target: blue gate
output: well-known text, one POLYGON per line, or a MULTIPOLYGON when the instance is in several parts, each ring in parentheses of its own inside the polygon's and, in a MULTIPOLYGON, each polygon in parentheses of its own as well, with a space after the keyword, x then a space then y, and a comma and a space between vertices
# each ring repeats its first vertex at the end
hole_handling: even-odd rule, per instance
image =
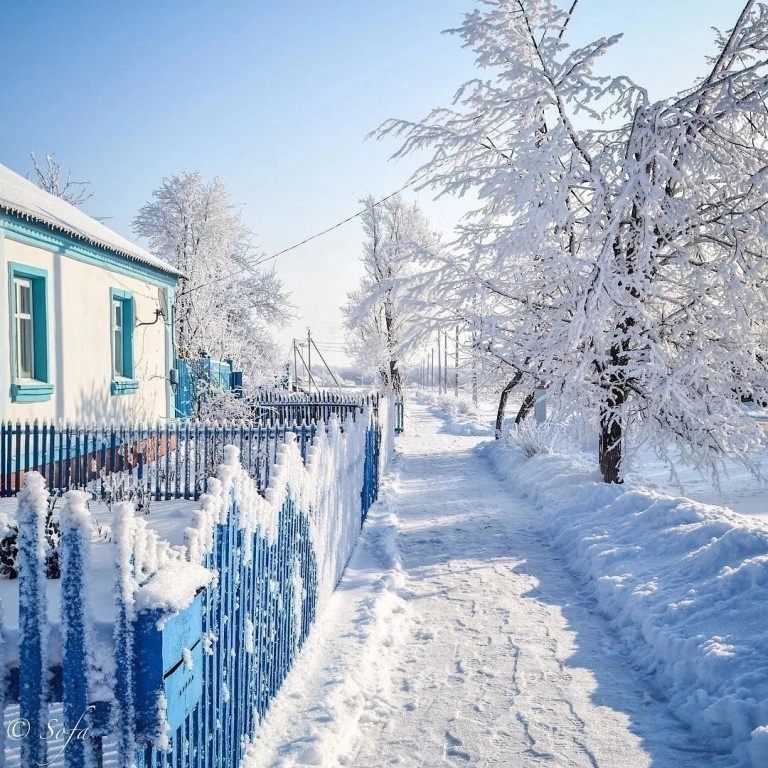
MULTIPOLYGON (((234 389, 233 374, 233 368, 231 363, 218 361, 207 358, 177 359, 176 364, 177 376, 175 400, 176 418, 196 417, 195 408, 198 400, 204 400, 212 390, 226 392, 234 389)), ((238 380, 240 389, 242 389, 242 375, 238 380)))

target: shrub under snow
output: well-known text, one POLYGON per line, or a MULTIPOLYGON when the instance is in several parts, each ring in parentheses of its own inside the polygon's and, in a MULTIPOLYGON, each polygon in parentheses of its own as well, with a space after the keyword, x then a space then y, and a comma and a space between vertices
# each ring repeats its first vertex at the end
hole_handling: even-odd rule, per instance
POLYGON ((564 427, 554 422, 546 422, 540 423, 531 417, 511 426, 506 435, 508 441, 529 458, 540 453, 548 454, 561 452, 565 449, 567 437, 564 427))

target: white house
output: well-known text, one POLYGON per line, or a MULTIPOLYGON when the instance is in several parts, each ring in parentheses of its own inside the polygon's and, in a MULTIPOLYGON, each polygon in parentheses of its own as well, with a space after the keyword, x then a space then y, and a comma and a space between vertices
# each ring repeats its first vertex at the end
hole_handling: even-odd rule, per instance
POLYGON ((146 420, 171 417, 175 414, 170 373, 175 361, 171 315, 177 281, 181 273, 61 199, 51 195, 0 164, 0 297, 7 297, 7 302, 0 302, 0 420, 69 420, 83 422, 146 420))

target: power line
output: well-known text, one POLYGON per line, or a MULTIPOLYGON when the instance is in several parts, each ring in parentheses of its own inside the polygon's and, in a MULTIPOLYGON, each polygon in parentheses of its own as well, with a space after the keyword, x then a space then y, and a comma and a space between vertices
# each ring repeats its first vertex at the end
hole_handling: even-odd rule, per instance
MULTIPOLYGON (((435 165, 431 165, 426 171, 413 178, 391 193, 331 226, 269 256, 257 261, 253 266, 259 266, 275 259, 331 232, 350 222, 394 197, 401 192, 416 185, 466 150, 463 149, 445 157, 435 165)), ((493 128, 488 131, 488 135, 483 140, 478 140, 478 144, 484 149, 492 151, 499 155, 509 164, 510 158, 495 146, 491 140, 491 134, 498 132, 502 126, 511 120, 513 116, 508 116, 493 128)), ((191 288, 177 295, 176 299, 180 298, 200 289, 234 277, 246 271, 249 267, 242 267, 238 269, 207 282, 191 288)), ((478 115, 475 120, 479 119, 483 115, 478 115)), ((574 1, 574 8, 578 1, 574 1)))
MULTIPOLYGON (((444 159, 436 168, 427 171, 411 180, 393 192, 360 210, 343 220, 292 245, 258 261, 254 266, 260 266, 327 234, 339 228, 382 204, 408 188, 418 183, 444 164, 451 158, 444 159)), ((245 272, 249 268, 243 267, 214 279, 191 288, 177 295, 177 299, 187 295, 201 288, 229 279, 245 272)))

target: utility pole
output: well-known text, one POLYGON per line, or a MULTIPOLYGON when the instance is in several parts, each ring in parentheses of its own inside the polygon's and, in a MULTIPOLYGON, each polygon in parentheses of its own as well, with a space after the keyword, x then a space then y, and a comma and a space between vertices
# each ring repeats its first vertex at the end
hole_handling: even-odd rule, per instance
POLYGON ((314 381, 310 370, 304 357, 299 348, 305 344, 302 342, 301 344, 297 344, 297 352, 298 356, 302 363, 302 365, 307 371, 307 383, 310 394, 313 384, 319 392, 319 389, 314 381))
MULTIPOLYGON (((311 372, 311 347, 312 343, 311 336, 311 331, 308 326, 307 333, 307 338, 308 342, 307 347, 307 365, 309 376, 310 383, 312 381, 311 372)), ((311 386, 310 391, 311 393, 311 386)))
POLYGON ((444 355, 444 361, 443 370, 444 380, 443 384, 444 392, 447 396, 448 390, 448 342, 447 329, 444 333, 444 347, 443 351, 444 355))
POLYGON ((298 383, 297 360, 297 355, 296 340, 294 337, 293 342, 293 348, 294 370, 294 382, 293 391, 298 392, 298 383))
POLYGON ((341 389, 341 386, 338 380, 333 371, 328 364, 325 359, 320 349, 314 340, 312 340, 312 345, 314 345, 315 349, 323 364, 333 380, 337 388, 341 389))
POLYGON ((458 398, 459 394, 459 327, 457 324, 456 328, 455 343, 455 359, 454 374, 455 372, 454 391, 455 397, 458 398))
POLYGON ((437 336, 437 346, 438 368, 438 395, 442 394, 442 383, 441 360, 441 338, 440 331, 438 331, 437 336))

